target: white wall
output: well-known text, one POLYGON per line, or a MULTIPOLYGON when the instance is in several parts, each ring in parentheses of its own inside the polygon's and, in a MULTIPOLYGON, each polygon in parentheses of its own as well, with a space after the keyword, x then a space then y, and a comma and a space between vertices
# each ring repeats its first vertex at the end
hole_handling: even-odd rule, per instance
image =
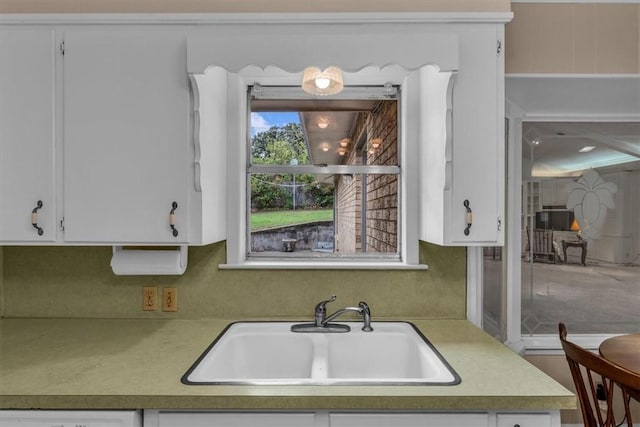
POLYGON ((589 242, 588 257, 618 264, 629 263, 635 258, 635 253, 634 235, 637 235, 638 229, 637 224, 634 230, 634 224, 632 220, 634 209, 633 195, 638 193, 638 187, 632 185, 633 172, 625 171, 619 171, 608 173, 601 173, 601 177, 607 181, 615 183, 619 188, 613 196, 615 209, 607 209, 607 217, 603 226, 600 239, 589 242))

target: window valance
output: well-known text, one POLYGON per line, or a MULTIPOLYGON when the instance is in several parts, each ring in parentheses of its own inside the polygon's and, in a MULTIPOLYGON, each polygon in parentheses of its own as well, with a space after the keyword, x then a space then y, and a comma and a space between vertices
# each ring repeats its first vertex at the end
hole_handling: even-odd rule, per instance
POLYGON ((221 67, 230 72, 237 72, 250 65, 262 67, 275 66, 285 71, 295 73, 309 66, 315 66, 321 69, 331 65, 338 66, 345 71, 356 72, 369 65, 383 68, 388 65, 397 65, 409 70, 415 70, 427 65, 435 65, 442 71, 454 71, 458 69, 458 36, 437 28, 418 25, 381 24, 259 25, 227 25, 195 31, 189 35, 187 40, 188 72, 192 74, 202 74, 211 66, 221 67))

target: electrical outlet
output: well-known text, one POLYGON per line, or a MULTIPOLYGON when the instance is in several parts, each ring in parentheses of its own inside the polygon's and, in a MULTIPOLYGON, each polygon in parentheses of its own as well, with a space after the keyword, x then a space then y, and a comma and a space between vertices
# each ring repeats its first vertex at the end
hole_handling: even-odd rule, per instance
POLYGON ((154 311, 158 310, 158 287, 142 287, 142 309, 145 311, 154 311))
POLYGON ((177 312, 177 288, 172 287, 170 288, 163 288, 162 297, 162 310, 166 312, 177 312))

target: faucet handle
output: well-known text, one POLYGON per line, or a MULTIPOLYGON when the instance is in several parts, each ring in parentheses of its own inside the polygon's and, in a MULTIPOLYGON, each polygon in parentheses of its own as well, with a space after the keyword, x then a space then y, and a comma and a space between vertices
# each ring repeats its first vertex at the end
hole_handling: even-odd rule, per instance
POLYGON ((333 302, 337 299, 336 295, 331 295, 329 299, 327 300, 322 301, 316 305, 315 311, 318 312, 319 310, 322 311, 322 310, 326 311, 326 304, 333 302))
POLYGON ((326 304, 333 302, 337 299, 336 295, 331 295, 331 297, 327 300, 322 301, 315 306, 315 321, 317 326, 321 326, 326 316, 326 304))
POLYGON ((370 315, 370 309, 369 305, 365 302, 364 301, 360 301, 359 304, 359 308, 365 313, 369 313, 370 315))

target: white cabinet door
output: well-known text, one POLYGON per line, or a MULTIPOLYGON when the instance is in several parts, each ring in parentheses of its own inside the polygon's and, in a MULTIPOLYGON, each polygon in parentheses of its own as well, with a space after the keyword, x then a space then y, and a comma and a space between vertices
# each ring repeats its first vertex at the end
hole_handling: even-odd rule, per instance
POLYGON ((65 242, 161 243, 180 243, 188 240, 188 154, 189 90, 186 69, 186 40, 178 32, 162 30, 110 29, 72 30, 65 32, 64 80, 64 170, 65 242), (175 218, 176 237, 168 224, 173 202, 177 203, 175 218))
POLYGON ((450 236, 447 243, 462 245, 503 245, 503 227, 498 221, 503 222, 504 176, 504 102, 503 75, 499 72, 501 59, 496 52, 497 41, 500 37, 496 31, 486 29, 475 34, 476 42, 473 51, 466 54, 462 60, 453 91, 453 177, 451 185, 450 214, 450 236), (469 201, 469 208, 472 212, 472 224, 466 235, 466 212, 465 201, 469 201))
POLYGON ((55 167, 55 115, 54 111, 55 89, 55 32, 50 30, 3 29, 0 33, 0 242, 50 242, 56 240, 55 167), (37 210, 37 222, 41 232, 32 225, 32 213, 40 200, 42 207, 37 210))
POLYGON ((542 206, 552 206, 557 204, 557 197, 556 180, 542 180, 541 183, 541 190, 542 206))
POLYGON ((136 411, 57 411, 35 410, 24 410, 8 411, 0 410, 0 427, 141 427, 142 424, 140 412, 136 411))
POLYGON ((515 414, 497 414, 497 427, 550 427, 559 425, 559 421, 557 423, 552 423, 552 418, 551 414, 515 414))
POLYGON ((370 414, 354 413, 333 413, 329 415, 330 421, 330 427, 457 427, 461 426, 470 427, 488 427, 488 414, 484 413, 457 414, 453 413, 446 414, 446 413, 439 414, 433 413, 429 414, 387 413, 370 414))
POLYGON ((419 77, 411 76, 408 82, 412 87, 405 91, 410 103, 416 104, 420 114, 418 135, 420 145, 420 239, 441 245, 458 246, 500 246, 504 241, 504 128, 504 92, 502 59, 496 52, 496 44, 502 33, 501 26, 478 29, 472 35, 466 33, 460 37, 470 38, 460 45, 467 47, 460 56, 460 69, 456 73, 442 72, 429 67, 419 69, 419 77), (420 95, 411 94, 416 87, 420 95), (471 226, 467 226, 469 215, 471 226))
POLYGON ((302 427, 315 427, 315 413, 223 413, 178 413, 160 413, 156 420, 153 416, 150 418, 152 427, 182 427, 186 426, 193 427, 302 427))

